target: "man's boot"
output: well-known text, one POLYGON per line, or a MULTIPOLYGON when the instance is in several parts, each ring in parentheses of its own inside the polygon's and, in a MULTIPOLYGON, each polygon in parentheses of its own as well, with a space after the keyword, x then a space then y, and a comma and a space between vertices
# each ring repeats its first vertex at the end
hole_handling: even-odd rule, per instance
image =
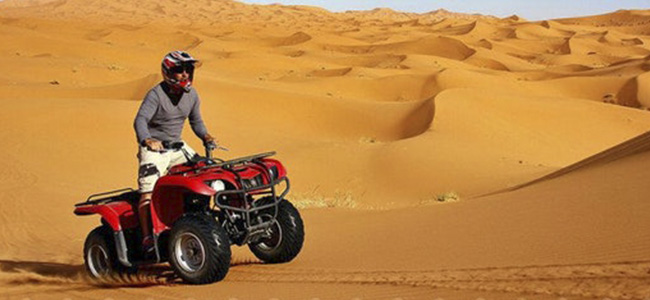
POLYGON ((154 240, 151 231, 150 209, 151 197, 151 193, 142 194, 139 202, 138 211, 142 233, 142 252, 144 255, 146 257, 153 253, 154 247, 154 240))

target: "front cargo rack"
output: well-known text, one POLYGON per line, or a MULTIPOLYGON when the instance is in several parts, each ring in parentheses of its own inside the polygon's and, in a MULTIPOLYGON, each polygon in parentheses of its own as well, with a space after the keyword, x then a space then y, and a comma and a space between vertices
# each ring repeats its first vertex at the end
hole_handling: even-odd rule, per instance
POLYGON ((217 162, 199 168, 167 173, 173 175, 183 174, 193 172, 198 172, 207 169, 221 167, 233 167, 233 166, 256 161, 260 159, 272 156, 276 154, 275 150, 270 152, 267 152, 249 156, 234 159, 226 161, 217 160, 217 162))

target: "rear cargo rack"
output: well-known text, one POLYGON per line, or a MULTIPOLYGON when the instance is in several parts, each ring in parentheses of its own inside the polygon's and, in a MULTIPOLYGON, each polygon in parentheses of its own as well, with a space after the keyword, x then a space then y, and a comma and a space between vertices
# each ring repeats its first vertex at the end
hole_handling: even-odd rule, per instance
POLYGON ((100 204, 112 201, 118 196, 131 192, 135 192, 135 190, 131 188, 124 188, 122 189, 114 190, 112 191, 94 194, 89 196, 85 202, 75 204, 75 208, 76 207, 87 205, 93 205, 100 204))

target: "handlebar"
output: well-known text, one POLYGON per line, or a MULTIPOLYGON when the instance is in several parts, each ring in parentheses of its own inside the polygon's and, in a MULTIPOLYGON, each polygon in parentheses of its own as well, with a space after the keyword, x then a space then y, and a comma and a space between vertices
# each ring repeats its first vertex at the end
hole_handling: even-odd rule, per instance
POLYGON ((212 159, 212 151, 214 151, 217 147, 216 143, 213 141, 209 142, 204 142, 205 151, 206 155, 205 155, 207 159, 212 159))
MULTIPOLYGON (((213 161, 215 159, 212 155, 212 151, 221 149, 219 150, 229 151, 228 149, 219 145, 212 141, 213 142, 210 142, 204 143, 205 150, 206 156, 205 156, 209 161, 213 161)), ((224 161, 221 159, 216 158, 217 161, 222 162, 224 161)))
POLYGON ((184 146, 184 142, 179 141, 177 142, 163 141, 162 143, 164 148, 167 150, 180 150, 184 146))
MULTIPOLYGON (((165 150, 161 151, 162 152, 170 150, 177 151, 182 151, 188 161, 192 162, 196 162, 200 161, 204 159, 211 161, 215 159, 211 153, 215 150, 221 150, 228 151, 230 150, 219 145, 212 141, 212 142, 203 143, 205 150, 205 157, 201 157, 197 155, 193 156, 188 153, 183 147, 185 144, 181 141, 176 142, 164 141, 162 143, 165 150)), ((221 159, 217 159, 215 160, 222 161, 221 159)))

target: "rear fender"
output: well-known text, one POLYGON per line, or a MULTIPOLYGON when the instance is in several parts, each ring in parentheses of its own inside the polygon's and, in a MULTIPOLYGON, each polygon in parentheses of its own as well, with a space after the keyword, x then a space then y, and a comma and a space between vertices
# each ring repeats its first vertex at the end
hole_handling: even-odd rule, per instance
POLYGON ((77 215, 86 215, 99 214, 115 232, 130 228, 138 227, 139 223, 138 217, 133 210, 131 204, 125 201, 116 201, 105 204, 99 205, 84 205, 75 208, 74 213, 77 215))

